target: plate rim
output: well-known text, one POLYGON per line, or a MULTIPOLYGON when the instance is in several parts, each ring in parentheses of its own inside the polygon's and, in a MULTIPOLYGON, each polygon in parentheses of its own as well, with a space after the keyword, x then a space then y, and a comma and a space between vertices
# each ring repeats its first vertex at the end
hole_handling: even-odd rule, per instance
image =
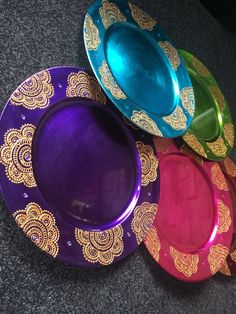
MULTIPOLYGON (((192 89, 192 84, 183 60, 172 42, 165 32, 156 21, 151 30, 143 29, 135 19, 132 14, 131 5, 137 8, 138 12, 142 12, 153 20, 148 14, 135 5, 125 0, 120 1, 114 0, 110 2, 107 0, 98 0, 88 8, 85 18, 83 28, 85 49, 91 66, 96 77, 106 94, 119 110, 130 120, 140 128, 149 133, 156 136, 171 138, 180 136, 186 131, 191 123, 193 117, 195 105, 194 102, 194 95, 192 101, 188 101, 188 104, 183 105, 180 95, 182 91, 185 91, 193 94, 192 89), (115 5, 128 22, 134 25, 144 32, 145 36, 148 34, 158 42, 166 42, 175 52, 179 59, 179 64, 178 68, 175 72, 180 88, 179 95, 179 103, 171 114, 167 116, 161 116, 148 113, 144 110, 140 110, 138 106, 126 96, 118 84, 114 79, 108 65, 103 47, 103 42, 105 31, 100 15, 98 12, 104 2, 115 5), (104 83, 101 75, 99 71, 104 61, 109 72, 109 75, 118 87, 120 91, 125 97, 125 99, 114 97, 111 91, 104 83), (86 35, 88 31, 86 25, 89 20, 95 33, 98 33, 98 38, 99 44, 91 49, 89 49, 87 42, 86 35), (163 40, 158 38, 160 35, 163 40), (186 119, 184 124, 182 120, 186 119), (131 105, 127 105, 129 101, 131 105), (127 110, 123 110, 125 106, 127 110), (176 119, 176 123, 172 122, 176 119), (168 120, 163 120, 164 117, 168 120), (95 16, 97 20, 95 23, 95 16)), ((169 58, 165 56, 169 65, 172 66, 169 58)), ((163 54, 165 55, 164 49, 162 49, 163 54)))
MULTIPOLYGON (((134 209, 127 219, 113 228, 106 231, 113 230, 112 237, 115 231, 117 243, 115 243, 120 245, 119 257, 117 252, 111 253, 112 257, 108 262, 101 259, 96 261, 87 260, 84 254, 84 249, 87 245, 78 242, 74 234, 76 229, 72 225, 73 232, 73 240, 69 243, 67 231, 65 233, 65 238, 62 242, 61 232, 61 228, 69 228, 67 223, 59 221, 61 218, 50 211, 50 206, 40 194, 37 188, 33 187, 27 187, 23 182, 17 183, 12 182, 6 175, 6 168, 2 162, 2 158, 0 158, 0 172, 5 174, 1 178, 0 183, 2 195, 7 208, 17 220, 19 210, 22 218, 22 214, 27 215, 29 210, 34 210, 39 216, 42 212, 48 214, 48 212, 52 214, 50 218, 55 238, 53 243, 51 243, 54 248, 53 252, 44 247, 44 249, 38 245, 41 250, 45 251, 52 256, 71 265, 83 267, 94 268, 112 264, 124 258, 132 253, 139 245, 137 238, 138 238, 136 231, 132 231, 131 225, 135 217, 137 208, 141 210, 144 203, 149 209, 152 208, 154 197, 156 204, 158 201, 160 180, 157 153, 151 143, 152 139, 146 135, 143 137, 130 127, 129 128, 130 133, 136 143, 139 142, 148 147, 150 142, 151 152, 155 157, 155 162, 157 163, 156 174, 156 178, 149 182, 147 186, 141 185, 141 189, 140 196, 143 192, 143 195, 136 205, 134 209), (19 203, 15 205, 14 200, 9 200, 9 187, 17 191, 16 198, 20 199, 19 203), (73 261, 68 260, 68 255, 72 248, 72 252, 80 252, 80 258, 74 258, 73 261), (139 203, 145 195, 146 201, 139 203), (151 197, 146 197, 151 190, 151 197), (8 186, 2 186, 7 182, 8 186), (153 193, 155 187, 157 192, 153 193), (30 209, 26 206, 31 205, 30 209), (125 248, 125 243, 128 243, 125 248)), ((0 152, 5 142, 4 135, 13 128, 19 131, 23 126, 33 124, 34 126, 34 121, 39 121, 38 112, 42 116, 46 110, 58 102, 58 100, 67 98, 66 92, 69 85, 69 80, 70 75, 75 75, 79 73, 86 73, 89 79, 96 80, 91 72, 83 68, 74 66, 58 66, 42 70, 30 76, 20 84, 10 96, 2 110, 0 120, 1 137, 0 142, 0 152), (11 103, 14 93, 27 82, 42 74, 48 73, 48 81, 53 87, 54 92, 50 99, 48 106, 44 109, 38 107, 33 110, 20 105, 18 106, 11 103), (12 109, 14 113, 14 121, 9 122, 5 115, 12 114, 12 109), (26 112, 28 116, 25 121, 26 112), (18 121, 21 117, 23 119, 18 121)), ((38 239, 34 240, 32 238, 22 226, 18 220, 18 224, 37 246, 38 239)), ((72 236, 70 231, 69 238, 72 236)), ((92 98, 91 95, 86 98, 92 98)), ((111 105, 108 101, 107 105, 111 105)))
POLYGON ((231 152, 234 145, 234 136, 229 140, 233 143, 231 147, 231 145, 227 139, 225 133, 224 129, 225 125, 231 125, 233 134, 234 134, 234 126, 231 115, 229 107, 227 101, 224 96, 217 82, 210 71, 208 69, 197 57, 190 52, 186 50, 182 49, 178 49, 184 60, 188 71, 194 73, 199 79, 211 96, 215 103, 217 107, 219 113, 221 113, 222 123, 222 131, 219 136, 214 142, 206 141, 199 139, 197 135, 193 133, 190 129, 181 137, 196 153, 207 159, 214 161, 220 161, 227 157, 231 152), (217 97, 210 89, 211 87, 216 88, 221 95, 223 95, 224 99, 224 108, 221 112, 219 101, 217 97), (198 63, 205 68, 206 74, 202 75, 199 72, 193 64, 194 60, 198 63), (221 154, 214 152, 214 144, 219 147, 221 147, 221 154), (208 145, 212 146, 211 149, 208 145), (189 60, 186 59, 189 58, 189 60))
MULTIPOLYGON (((225 263, 222 267, 219 272, 224 275, 229 276, 235 276, 236 274, 236 247, 233 251, 232 248, 236 246, 236 236, 233 237, 229 253, 226 259, 225 263), (231 253, 232 254, 234 255, 232 257, 231 253)), ((223 173, 225 177, 228 177, 228 179, 231 183, 235 194, 236 196, 236 165, 233 160, 229 157, 225 157, 227 158, 225 160, 220 162, 219 164, 223 173)), ((234 218, 234 222, 235 224, 235 220, 234 218)), ((233 210, 235 211, 234 207, 233 210)))
MULTIPOLYGON (((211 236, 206 243, 212 242, 209 246, 200 248, 197 252, 189 253, 182 252, 177 248, 174 247, 162 233, 158 231, 155 225, 156 218, 151 229, 145 239, 144 243, 147 249, 156 262, 166 271, 171 275, 180 280, 188 282, 197 282, 205 280, 209 278, 219 271, 224 261, 222 261, 222 256, 224 253, 224 259, 226 259, 231 242, 233 230, 233 212, 231 199, 227 191, 221 190, 213 183, 213 179, 211 171, 214 165, 217 167, 217 171, 220 171, 222 178, 224 177, 217 163, 209 161, 199 160, 199 157, 193 151, 189 151, 187 145, 183 144, 181 148, 178 142, 168 139, 168 143, 162 144, 163 140, 161 139, 155 139, 154 141, 158 153, 161 169, 161 162, 162 158, 170 154, 177 153, 181 153, 189 158, 193 161, 198 163, 200 167, 204 167, 205 172, 208 173, 209 182, 211 182, 214 190, 214 195, 229 209, 228 215, 231 219, 227 226, 227 230, 220 233, 216 233, 219 229, 219 224, 218 217, 215 221, 214 228, 213 226, 211 236), (214 264, 214 260, 218 253, 220 265, 214 264), (158 249, 154 249, 154 245, 155 241, 158 249), (214 233, 215 235, 214 239, 210 239, 214 233), (171 247, 175 250, 171 253, 171 247)), ((219 211, 217 206, 218 216, 219 217, 219 211)))

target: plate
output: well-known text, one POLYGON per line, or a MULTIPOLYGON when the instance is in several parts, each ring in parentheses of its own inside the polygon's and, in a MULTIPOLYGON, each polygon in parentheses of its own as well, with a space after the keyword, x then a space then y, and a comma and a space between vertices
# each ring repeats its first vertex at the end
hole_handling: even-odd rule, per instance
MULTIPOLYGON (((236 166, 235 164, 228 156, 224 161, 220 162, 220 166, 222 171, 223 172, 230 192, 233 206, 234 221, 235 223, 236 217, 236 166)), ((231 245, 229 254, 227 257, 226 261, 222 267, 220 271, 223 274, 229 276, 235 276, 236 274, 236 227, 234 223, 233 237, 231 245)))
POLYGON ((151 137, 128 127, 119 112, 108 102, 95 78, 83 69, 72 67, 59 67, 44 70, 31 76, 14 91, 3 110, 0 121, 0 185, 6 203, 16 222, 29 238, 42 250, 64 262, 77 266, 90 267, 97 267, 111 264, 132 253, 142 240, 153 220, 157 207, 159 187, 158 161, 151 137))
POLYGON ((184 141, 196 152, 207 159, 218 161, 227 157, 230 153, 234 144, 234 125, 233 127, 231 116, 228 105, 217 83, 212 75, 209 71, 203 64, 203 63, 190 53, 180 49, 179 52, 182 56, 186 64, 193 86, 195 96, 196 108, 194 118, 190 127, 186 134, 183 137, 184 141))
POLYGON ((202 281, 214 275, 222 266, 228 254, 232 238, 232 206, 229 192, 223 189, 227 184, 218 164, 214 162, 205 161, 190 150, 186 144, 182 145, 179 149, 179 144, 170 139, 159 139, 157 138, 153 141, 158 152, 160 169, 162 179, 159 204, 154 223, 145 240, 145 244, 148 250, 159 265, 169 273, 180 280, 192 282, 202 281))
POLYGON ((191 123, 195 107, 194 96, 191 81, 182 58, 169 38, 155 20, 135 5, 125 0, 114 1, 98 0, 89 8, 85 18, 84 27, 84 40, 87 53, 90 63, 99 82, 108 96, 120 111, 137 126, 151 134, 163 137, 178 137, 186 131, 191 123))

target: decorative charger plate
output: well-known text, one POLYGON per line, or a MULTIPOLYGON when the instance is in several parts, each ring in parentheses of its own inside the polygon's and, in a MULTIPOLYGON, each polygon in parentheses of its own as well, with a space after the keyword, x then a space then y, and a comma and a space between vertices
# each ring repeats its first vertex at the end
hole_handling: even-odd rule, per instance
POLYGON ((192 82, 195 96, 195 101, 196 105, 195 110, 195 114, 191 125, 187 133, 183 136, 183 140, 196 152, 200 155, 208 159, 218 161, 227 157, 231 151, 234 144, 234 125, 233 127, 231 116, 228 105, 217 83, 212 75, 206 67, 197 58, 187 51, 179 50, 179 52, 182 56, 184 60, 192 82))
POLYGON ((194 282, 204 280, 210 277, 220 270, 228 254, 232 238, 233 221, 232 220, 232 207, 231 200, 227 185, 223 174, 218 164, 214 162, 205 161, 199 156, 192 152, 186 144, 182 145, 181 149, 174 140, 157 138, 153 141, 158 152, 160 169, 162 178, 159 205, 153 226, 144 241, 147 248, 153 257, 159 265, 172 275, 181 280, 194 282))
MULTIPOLYGON (((228 157, 223 161, 219 164, 221 168, 221 169, 224 174, 231 196, 233 208, 234 221, 235 223, 236 217, 236 166, 232 160, 228 157)), ((236 226, 234 222, 234 224, 233 237, 231 245, 229 254, 227 257, 226 261, 222 267, 220 271, 223 274, 229 276, 235 276, 236 274, 236 226)))
POLYGON ((31 240, 42 250, 63 261, 77 266, 94 267, 111 264, 130 254, 140 243, 152 224, 157 207, 156 203, 159 197, 159 183, 158 162, 151 137, 127 126, 119 112, 111 105, 105 105, 107 100, 95 78, 82 69, 73 67, 59 67, 44 70, 32 76, 21 84, 10 97, 1 115, 0 124, 0 180, 1 190, 7 205, 17 223, 31 240))
POLYGON ((88 10, 84 24, 84 38, 87 54, 94 72, 97 78, 107 95, 121 112, 136 125, 149 133, 162 137, 177 137, 186 132, 193 118, 195 105, 192 85, 183 60, 169 38, 154 19, 135 5, 123 0, 97 0, 88 10))

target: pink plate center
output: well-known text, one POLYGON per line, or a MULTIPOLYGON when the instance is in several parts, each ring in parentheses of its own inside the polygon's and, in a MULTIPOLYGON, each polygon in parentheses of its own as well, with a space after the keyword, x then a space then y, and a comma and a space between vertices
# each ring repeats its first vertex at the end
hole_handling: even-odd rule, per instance
POLYGON ((208 241, 212 234, 215 218, 215 210, 214 193, 211 187, 211 183, 208 178, 204 170, 196 163, 187 157, 180 154, 173 154, 163 158, 160 165, 160 169, 162 178, 161 193, 157 218, 157 227, 170 244, 179 250, 186 253, 192 253, 197 251, 203 247, 208 241))

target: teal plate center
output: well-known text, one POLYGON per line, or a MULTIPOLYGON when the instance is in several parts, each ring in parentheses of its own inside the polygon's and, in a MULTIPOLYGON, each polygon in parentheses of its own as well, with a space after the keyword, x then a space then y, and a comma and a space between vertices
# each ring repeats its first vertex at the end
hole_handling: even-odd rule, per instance
POLYGON ((168 60, 156 41, 150 35, 131 23, 124 22, 111 25, 105 34, 104 41, 104 50, 107 62, 110 69, 115 80, 124 93, 142 110, 148 113, 164 116, 171 114, 179 103, 179 89, 176 75, 168 60))

